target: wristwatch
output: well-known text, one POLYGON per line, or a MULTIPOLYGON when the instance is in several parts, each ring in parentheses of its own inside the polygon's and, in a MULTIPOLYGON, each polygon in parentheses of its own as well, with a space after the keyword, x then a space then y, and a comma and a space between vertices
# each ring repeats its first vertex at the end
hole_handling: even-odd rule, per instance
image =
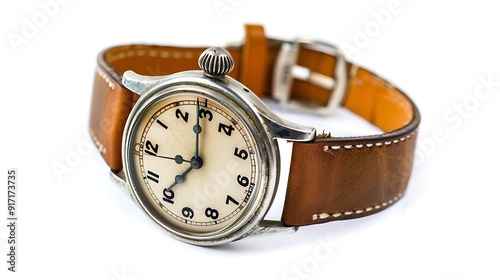
POLYGON ((99 54, 94 83, 90 117, 90 135, 111 171, 111 179, 126 192, 145 214, 166 231, 182 241, 203 246, 219 245, 249 236, 294 232, 301 226, 361 217, 381 211, 403 197, 410 177, 420 116, 415 104, 400 90, 375 74, 346 60, 338 48, 328 43, 307 39, 287 41, 266 38, 263 26, 245 25, 245 39, 241 45, 221 48, 176 47, 138 44, 110 47, 99 54), (351 137, 336 137, 328 133, 317 134, 315 128, 290 122, 272 112, 263 101, 263 97, 275 99, 285 105, 327 115, 338 106, 343 106, 381 129, 382 134, 351 137), (280 157, 277 139, 286 139, 293 147, 281 221, 269 221, 264 219, 276 193, 280 171, 280 157))

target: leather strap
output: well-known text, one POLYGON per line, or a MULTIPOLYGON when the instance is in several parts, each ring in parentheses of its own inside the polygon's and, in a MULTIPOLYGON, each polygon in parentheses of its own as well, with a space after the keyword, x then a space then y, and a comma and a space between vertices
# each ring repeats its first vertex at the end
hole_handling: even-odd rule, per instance
MULTIPOLYGON (((311 143, 294 143, 282 221, 287 225, 299 226, 360 217, 377 212, 389 206, 401 198, 405 191, 411 174, 417 129, 420 119, 418 109, 406 95, 386 81, 364 68, 349 64, 350 76, 344 106, 383 130, 384 134, 361 137, 334 137, 329 134, 318 135, 311 143)), ((99 55, 94 84, 90 121, 91 136, 105 160, 113 171, 122 170, 121 141, 126 120, 139 96, 124 88, 121 82, 122 75, 127 69, 145 75, 164 75, 186 70, 198 69, 197 59, 206 48, 188 48, 142 45, 128 45, 109 48, 99 55)), ((281 45, 279 41, 266 39, 262 26, 246 25, 246 43, 240 48, 229 48, 236 65, 230 75, 243 82, 259 96, 270 96, 274 65, 281 45)), ((299 53, 298 64, 324 75, 332 76, 337 58, 327 54, 303 48, 299 53)), ((328 103, 331 91, 307 82, 295 80, 292 87, 291 98, 324 105, 328 103)))

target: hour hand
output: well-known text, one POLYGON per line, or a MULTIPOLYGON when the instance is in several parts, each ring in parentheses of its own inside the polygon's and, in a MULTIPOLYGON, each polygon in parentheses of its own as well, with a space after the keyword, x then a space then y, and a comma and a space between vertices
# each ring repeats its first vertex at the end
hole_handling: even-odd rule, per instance
POLYGON ((183 174, 175 176, 175 179, 173 184, 167 188, 167 191, 169 191, 173 189, 176 185, 184 183, 186 175, 194 168, 191 165, 187 170, 183 172, 183 174))

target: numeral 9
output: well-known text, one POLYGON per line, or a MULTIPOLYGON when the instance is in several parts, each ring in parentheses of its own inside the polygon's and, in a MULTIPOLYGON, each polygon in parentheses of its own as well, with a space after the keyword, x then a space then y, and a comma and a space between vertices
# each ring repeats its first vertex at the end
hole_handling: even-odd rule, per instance
POLYGON ((191 208, 187 207, 184 207, 182 210, 182 214, 184 217, 192 219, 194 216, 194 212, 191 208))

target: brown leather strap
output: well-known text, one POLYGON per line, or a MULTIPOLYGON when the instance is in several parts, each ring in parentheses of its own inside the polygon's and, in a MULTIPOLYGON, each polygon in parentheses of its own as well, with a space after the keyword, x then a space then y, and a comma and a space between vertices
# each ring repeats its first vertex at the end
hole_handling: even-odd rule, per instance
MULTIPOLYGON (((342 138, 319 134, 314 141, 307 143, 294 143, 291 162, 289 179, 282 217, 282 221, 288 225, 305 225, 364 216, 381 210, 398 200, 404 193, 411 173, 416 134, 420 118, 417 109, 410 99, 394 86, 365 69, 350 64, 350 79, 344 106, 382 129, 386 133, 371 136, 342 138)), ((104 158, 113 171, 122 170, 121 141, 126 120, 138 96, 124 88, 121 82, 121 76, 127 69, 145 75, 164 75, 186 70, 198 69, 197 60, 204 48, 187 48, 141 45, 129 45, 110 48, 99 55, 94 85, 89 132, 104 158)), ((266 39, 262 26, 247 25, 246 42, 242 48, 229 48, 236 64, 230 75, 243 82, 260 96, 271 95, 271 85, 274 67, 281 42, 266 39)), ((330 55, 303 48, 299 53, 298 64, 324 75, 331 76, 335 68, 336 58, 330 55)), ((291 98, 326 105, 330 97, 330 90, 302 81, 294 81, 291 92, 291 98)))
POLYGON ((387 132, 383 134, 364 137, 349 137, 341 138, 324 135, 319 136, 311 143, 294 143, 287 190, 282 220, 286 225, 306 225, 338 220, 362 217, 382 210, 397 201, 405 192, 411 172, 416 141, 416 132, 419 121, 419 114, 413 103, 399 90, 365 69, 357 68, 352 71, 348 95, 344 105, 351 110, 387 132))
MULTIPOLYGON (((93 95, 90 116, 90 134, 106 162, 114 172, 122 170, 121 144, 125 123, 132 108, 139 96, 125 88, 121 82, 121 77, 126 70, 131 70, 143 75, 164 75, 181 71, 197 68, 197 59, 205 48, 184 48, 136 45, 129 45, 110 48, 98 55, 98 64, 94 81, 93 95)), ((239 55, 234 54, 234 59, 239 61, 239 55)))

